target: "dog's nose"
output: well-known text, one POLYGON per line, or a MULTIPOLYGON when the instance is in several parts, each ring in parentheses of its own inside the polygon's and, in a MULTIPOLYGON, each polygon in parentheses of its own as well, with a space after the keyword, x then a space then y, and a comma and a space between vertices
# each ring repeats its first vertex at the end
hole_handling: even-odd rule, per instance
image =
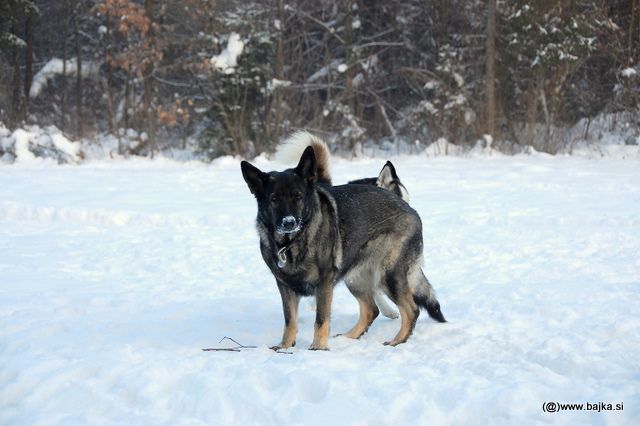
POLYGON ((281 225, 284 230, 290 230, 295 229, 297 225, 297 221, 295 217, 288 215, 282 219, 281 225))

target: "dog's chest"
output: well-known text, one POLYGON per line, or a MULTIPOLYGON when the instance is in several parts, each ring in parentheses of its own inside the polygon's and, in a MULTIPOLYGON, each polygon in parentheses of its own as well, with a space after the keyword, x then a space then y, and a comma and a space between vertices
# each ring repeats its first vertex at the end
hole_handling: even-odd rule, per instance
POLYGON ((275 268, 272 267, 272 272, 286 282, 293 281, 302 281, 308 283, 309 286, 315 287, 319 281, 320 271, 317 264, 307 259, 297 259, 291 256, 287 256, 287 260, 284 264, 277 258, 275 262, 275 268))
POLYGON ((273 274, 282 282, 297 294, 307 296, 315 294, 316 289, 319 281, 319 277, 317 269, 311 268, 311 270, 297 269, 290 265, 285 265, 284 269, 276 266, 277 270, 272 269, 273 274))
POLYGON ((300 248, 294 247, 278 255, 278 248, 270 244, 266 244, 262 241, 261 248, 263 259, 276 279, 285 284, 295 292, 300 295, 307 296, 315 294, 315 290, 320 279, 320 267, 302 252, 300 248))

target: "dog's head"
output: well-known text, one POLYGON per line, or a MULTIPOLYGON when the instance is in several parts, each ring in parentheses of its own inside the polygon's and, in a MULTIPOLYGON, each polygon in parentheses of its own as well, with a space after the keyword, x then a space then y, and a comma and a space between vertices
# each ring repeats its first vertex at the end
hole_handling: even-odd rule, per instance
POLYGON ((241 161, 241 170, 245 181, 258 202, 258 219, 272 231, 281 236, 289 235, 291 238, 301 231, 310 218, 313 211, 317 173, 316 161, 313 149, 309 146, 302 155, 297 166, 292 169, 288 169, 281 172, 263 172, 246 161, 241 161))

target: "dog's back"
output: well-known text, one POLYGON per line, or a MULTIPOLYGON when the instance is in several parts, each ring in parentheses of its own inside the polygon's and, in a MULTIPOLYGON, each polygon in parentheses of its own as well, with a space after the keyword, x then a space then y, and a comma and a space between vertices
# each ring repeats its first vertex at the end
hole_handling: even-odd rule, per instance
POLYGON ((372 185, 362 184, 348 184, 328 188, 329 193, 335 198, 340 220, 340 230, 343 241, 343 269, 348 269, 354 262, 363 257, 365 246, 373 246, 373 242, 378 241, 389 250, 396 248, 404 241, 411 238, 418 238, 421 244, 421 222, 417 213, 404 201, 387 190, 372 185))
POLYGON ((354 180, 347 182, 350 184, 357 184, 374 185, 392 192, 401 198, 406 202, 409 202, 409 194, 406 188, 402 183, 396 172, 395 168, 391 162, 387 161, 376 179, 372 177, 354 180))

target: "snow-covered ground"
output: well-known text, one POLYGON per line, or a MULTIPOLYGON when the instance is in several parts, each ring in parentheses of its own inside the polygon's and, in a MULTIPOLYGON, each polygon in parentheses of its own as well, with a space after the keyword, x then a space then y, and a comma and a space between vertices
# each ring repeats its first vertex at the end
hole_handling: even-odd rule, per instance
MULTIPOLYGON (((0 425, 121 425, 350 424, 363 425, 432 424, 640 424, 640 163, 636 160, 533 157, 446 158, 404 157, 393 160, 424 223, 425 271, 437 290, 448 324, 436 324, 423 313, 409 342, 392 349, 381 344, 396 333, 400 322, 380 317, 360 341, 332 337, 330 353, 305 350, 312 341, 314 312, 303 300, 297 347, 292 355, 274 353, 267 347, 279 341, 283 321, 278 290, 260 256, 254 224, 256 205, 242 179, 237 160, 223 159, 211 164, 136 161, 65 166, 40 164, 0 166, 0 425), (622 411, 543 413, 543 402, 624 404, 622 411), (201 348, 216 346, 225 335, 257 348, 237 352, 202 352, 201 348)), ((357 319, 357 304, 342 284, 334 297, 332 334, 347 331, 357 319)), ((384 160, 335 161, 334 182, 376 175, 384 160)), ((261 159, 257 164, 266 170, 283 166, 261 159)))

